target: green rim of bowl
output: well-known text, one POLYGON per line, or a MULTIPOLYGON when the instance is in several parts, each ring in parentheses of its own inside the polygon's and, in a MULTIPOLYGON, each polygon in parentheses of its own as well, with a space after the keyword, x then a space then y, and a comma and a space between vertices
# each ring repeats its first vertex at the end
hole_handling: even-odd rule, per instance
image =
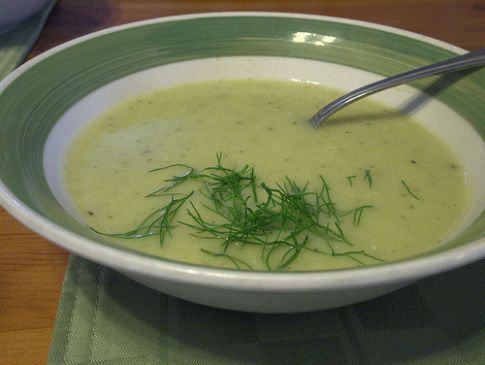
MULTIPOLYGON (((0 177, 7 191, 15 196, 17 203, 80 235, 99 242, 99 237, 73 220, 57 202, 47 184, 43 169, 43 152, 46 139, 57 120, 76 102, 105 84, 136 72, 161 65, 202 58, 240 56, 274 56, 300 58, 336 63, 387 76, 445 59, 462 52, 459 48, 432 39, 407 32, 366 23, 334 18, 281 14, 210 14, 169 18, 141 22, 96 33, 52 50, 27 64, 0 84, 0 177)), ((441 80, 449 86, 433 96, 464 117, 481 136, 485 139, 484 106, 485 70, 478 70, 463 77, 441 80)), ((458 245, 485 234, 485 214, 482 213, 472 226, 451 245, 458 245)), ((436 78, 415 82, 413 86, 426 92, 436 92, 436 78)), ((115 246, 120 250, 133 251, 115 246)))

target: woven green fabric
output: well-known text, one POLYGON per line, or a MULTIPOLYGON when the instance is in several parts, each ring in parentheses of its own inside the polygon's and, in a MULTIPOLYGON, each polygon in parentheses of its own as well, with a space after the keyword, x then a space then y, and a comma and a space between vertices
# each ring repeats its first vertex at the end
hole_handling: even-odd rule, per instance
POLYGON ((220 310, 186 302, 149 289, 105 267, 71 256, 62 292, 48 363, 53 364, 195 364, 199 365, 238 364, 401 364, 477 365, 485 363, 485 261, 424 280, 388 295, 355 305, 313 313, 282 315, 252 314, 220 310))
POLYGON ((56 2, 56 0, 51 0, 49 4, 45 9, 26 20, 20 23, 9 31, 5 33, 0 34, 0 80, 10 73, 12 71, 23 61, 33 45, 41 31, 49 14, 56 2))

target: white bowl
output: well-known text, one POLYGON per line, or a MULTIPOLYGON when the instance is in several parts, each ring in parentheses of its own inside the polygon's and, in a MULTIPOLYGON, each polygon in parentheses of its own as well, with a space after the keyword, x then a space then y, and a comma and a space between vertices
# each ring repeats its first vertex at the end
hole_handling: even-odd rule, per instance
MULTIPOLYGON (((0 138, 0 202, 11 214, 35 231, 71 252, 114 269, 154 289, 191 301, 216 307, 244 311, 279 313, 319 310, 358 302, 390 292, 421 278, 458 267, 485 257, 485 156, 484 96, 485 70, 470 74, 427 103, 417 113, 459 153, 465 164, 474 200, 463 222, 446 244, 415 257, 371 267, 320 272, 252 272, 210 268, 162 259, 110 244, 73 218, 61 185, 59 167, 63 152, 70 139, 82 125, 111 106, 129 97, 174 84, 225 77, 259 77, 288 80, 297 78, 349 90, 380 78, 465 52, 454 46, 409 32, 362 22, 327 17, 266 13, 219 13, 163 18, 126 25, 92 34, 53 49, 22 66, 0 84, 0 116, 2 131, 0 138)), ((429 82, 415 83, 416 88, 402 87, 379 96, 385 102, 392 105, 420 97, 429 82)))

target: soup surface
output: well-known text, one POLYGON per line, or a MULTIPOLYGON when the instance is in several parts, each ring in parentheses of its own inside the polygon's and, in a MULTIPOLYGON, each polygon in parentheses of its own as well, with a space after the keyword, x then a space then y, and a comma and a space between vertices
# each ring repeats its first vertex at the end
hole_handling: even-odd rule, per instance
POLYGON ((179 86, 124 102, 87 125, 71 143, 64 165, 65 189, 81 219, 96 231, 120 245, 174 260, 213 266, 257 270, 324 270, 392 261, 421 253, 438 245, 453 229, 464 212, 466 199, 463 169, 446 145, 408 116, 369 100, 363 100, 337 113, 324 128, 313 129, 305 122, 313 112, 340 94, 334 91, 304 83, 257 80, 226 80, 179 86))

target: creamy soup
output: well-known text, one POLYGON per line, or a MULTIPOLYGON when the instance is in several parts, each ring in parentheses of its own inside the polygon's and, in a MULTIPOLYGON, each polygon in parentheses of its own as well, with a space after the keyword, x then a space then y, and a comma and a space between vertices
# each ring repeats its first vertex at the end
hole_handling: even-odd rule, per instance
POLYGON ((124 102, 100 116, 81 131, 71 144, 64 165, 65 189, 81 219, 96 231, 120 245, 169 259, 212 266, 256 270, 321 270, 377 264, 416 255, 439 245, 454 228, 464 212, 466 199, 463 168, 446 145, 409 116, 369 100, 360 101, 334 115, 325 127, 313 129, 306 123, 307 117, 340 93, 309 84, 259 80, 226 80, 178 86, 124 102))

